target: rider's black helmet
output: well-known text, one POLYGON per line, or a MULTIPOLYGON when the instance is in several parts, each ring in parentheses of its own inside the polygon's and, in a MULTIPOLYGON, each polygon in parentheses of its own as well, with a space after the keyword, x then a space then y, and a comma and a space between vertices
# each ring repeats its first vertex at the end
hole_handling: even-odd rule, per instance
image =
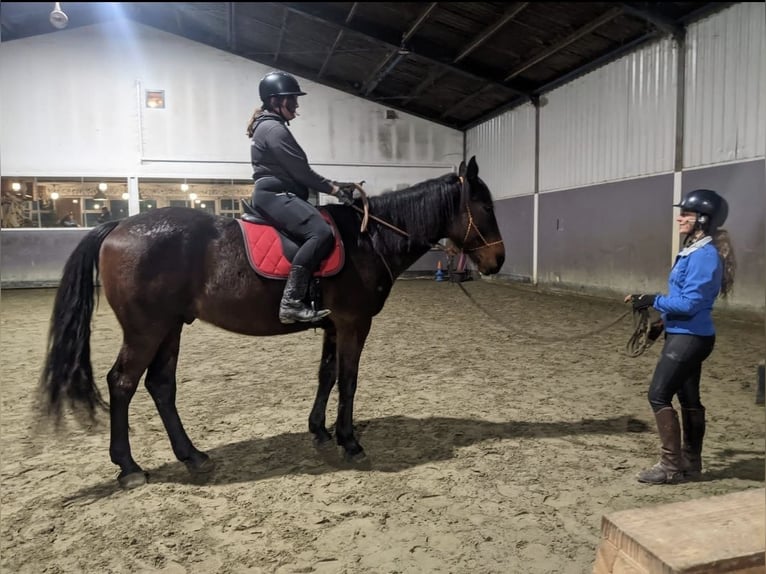
POLYGON ((277 96, 287 96, 292 95, 301 96, 306 95, 301 89, 296 79, 291 75, 285 72, 277 71, 268 73, 260 82, 259 87, 259 95, 262 102, 267 103, 270 97, 277 96))
POLYGON ((728 206, 726 202, 717 192, 707 189, 697 189, 689 192, 684 196, 680 203, 673 205, 685 211, 693 212, 699 214, 698 223, 706 230, 713 230, 721 227, 724 223, 728 215, 728 206))

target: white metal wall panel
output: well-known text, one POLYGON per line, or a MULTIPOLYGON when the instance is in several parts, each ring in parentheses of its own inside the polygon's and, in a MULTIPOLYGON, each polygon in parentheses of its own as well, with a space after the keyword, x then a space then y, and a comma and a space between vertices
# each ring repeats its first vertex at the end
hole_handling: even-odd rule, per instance
MULTIPOLYGON (((117 21, 96 26, 82 27, 0 44, 0 123, 0 158, 4 176, 158 177, 248 179, 251 175, 249 142, 245 134, 246 124, 258 102, 257 85, 270 67, 139 24, 117 21), (166 108, 150 109, 143 104, 143 90, 165 90, 166 108)), ((290 126, 318 172, 333 179, 366 179, 371 193, 412 184, 452 171, 463 156, 463 133, 398 111, 396 119, 386 119, 385 107, 300 78, 301 87, 310 95, 300 99, 300 115, 290 126)))
POLYGON ((675 48, 671 40, 665 39, 651 44, 600 68, 545 95, 547 102, 541 111, 540 162, 540 191, 550 191, 672 171, 674 166, 676 81, 675 48))
POLYGON ((533 105, 524 105, 499 116, 468 130, 466 134, 467 158, 476 155, 481 177, 490 188, 495 199, 499 199, 532 194, 534 190, 535 113, 533 105))
POLYGON ((690 26, 687 35, 686 110, 685 122, 684 167, 691 168, 718 163, 764 157, 766 141, 766 5, 762 2, 743 2, 690 26))

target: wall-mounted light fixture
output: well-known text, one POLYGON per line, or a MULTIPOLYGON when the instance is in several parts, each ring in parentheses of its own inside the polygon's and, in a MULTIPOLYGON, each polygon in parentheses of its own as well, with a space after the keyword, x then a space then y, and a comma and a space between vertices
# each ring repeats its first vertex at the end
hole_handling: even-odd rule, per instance
POLYGON ((188 192, 189 188, 189 185, 185 182, 180 185, 181 192, 188 192))
POLYGON ((123 200, 128 200, 129 198, 129 193, 125 192, 121 196, 123 200))
POLYGON ((21 189, 21 184, 18 182, 13 182, 11 185, 11 187, 12 191, 17 192, 19 192, 21 189))
POLYGON ((145 104, 147 108, 157 109, 161 109, 165 108, 165 99, 164 90, 146 90, 145 95, 145 104))
POLYGON ((51 200, 56 201, 54 200, 58 200, 60 196, 58 192, 52 192, 50 195, 51 200))

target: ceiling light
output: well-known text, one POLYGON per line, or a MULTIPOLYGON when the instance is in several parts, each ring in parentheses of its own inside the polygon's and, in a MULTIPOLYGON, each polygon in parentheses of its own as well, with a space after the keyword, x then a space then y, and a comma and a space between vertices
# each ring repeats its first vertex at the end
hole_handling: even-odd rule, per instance
POLYGON ((54 10, 50 13, 49 18, 50 23, 57 29, 65 29, 68 23, 68 18, 66 14, 62 11, 60 6, 60 2, 55 2, 54 10))
POLYGON ((12 190, 15 192, 19 192, 21 189, 21 184, 18 182, 13 182, 11 185, 12 190))

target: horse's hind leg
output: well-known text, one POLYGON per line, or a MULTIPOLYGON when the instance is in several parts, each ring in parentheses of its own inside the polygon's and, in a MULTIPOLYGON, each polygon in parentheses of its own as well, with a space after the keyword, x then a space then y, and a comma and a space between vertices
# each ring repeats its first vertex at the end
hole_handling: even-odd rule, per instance
POLYGON ((318 387, 316 397, 309 418, 309 431, 314 437, 315 446, 320 447, 331 444, 332 437, 326 427, 326 408, 330 393, 337 379, 337 347, 335 330, 329 328, 325 330, 320 366, 318 376, 318 387))
POLYGON ((119 466, 121 470, 117 480, 123 488, 133 488, 146 484, 146 474, 132 457, 128 434, 129 430, 129 405, 136 391, 140 378, 155 354, 159 342, 148 336, 125 336, 122 347, 114 364, 107 376, 110 399, 110 457, 113 463, 119 466))
POLYGON ((206 454, 196 449, 187 435, 180 419, 176 406, 176 370, 180 344, 180 339, 183 323, 173 328, 160 346, 148 369, 145 385, 154 401, 169 437, 173 451, 180 462, 184 462, 191 473, 203 473, 211 471, 214 465, 206 454))

